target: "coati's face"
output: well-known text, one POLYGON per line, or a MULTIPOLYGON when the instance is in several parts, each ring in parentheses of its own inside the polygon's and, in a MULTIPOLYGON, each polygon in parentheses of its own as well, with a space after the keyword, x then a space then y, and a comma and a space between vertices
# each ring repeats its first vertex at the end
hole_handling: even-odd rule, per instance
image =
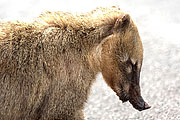
MULTIPOLYGON (((103 44, 102 48, 102 74, 104 78, 107 83, 116 93, 119 98, 123 102, 129 101, 133 106, 136 109, 141 110, 139 111, 144 110, 150 108, 150 106, 145 102, 141 96, 140 85, 139 86, 140 80, 140 74, 143 58, 143 48, 139 35, 138 31, 136 27, 133 23, 124 23, 129 25, 123 27, 127 27, 126 30, 117 32, 110 36, 105 39, 107 39, 105 43, 103 44)), ((130 20, 128 21, 124 21, 126 22, 130 22, 130 20)))

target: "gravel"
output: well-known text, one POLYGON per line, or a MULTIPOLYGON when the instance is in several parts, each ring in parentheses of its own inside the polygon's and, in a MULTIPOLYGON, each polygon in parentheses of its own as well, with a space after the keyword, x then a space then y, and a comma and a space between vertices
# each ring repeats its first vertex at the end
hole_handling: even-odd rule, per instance
MULTIPOLYGON (((104 0, 103 2, 97 2, 96 5, 83 2, 83 9, 87 7, 92 8, 95 6, 101 6, 101 3, 104 5, 107 3, 107 5, 119 5, 122 9, 126 11, 130 14, 137 25, 143 42, 144 48, 144 59, 143 66, 141 74, 141 89, 142 95, 145 100, 152 108, 145 111, 140 112, 136 110, 128 103, 122 103, 115 94, 106 84, 102 78, 101 74, 98 75, 96 81, 93 86, 91 90, 91 94, 86 104, 84 112, 86 120, 180 120, 180 42, 179 38, 180 24, 180 1, 178 0, 145 0, 129 0, 127 3, 127 0, 111 0, 111 2, 104 0)), ((0 3, 0 18, 15 17, 34 16, 31 14, 36 14, 43 9, 57 7, 57 10, 61 10, 59 6, 69 9, 68 5, 73 7, 76 3, 70 4, 66 1, 60 1, 57 5, 58 0, 52 0, 55 4, 49 4, 45 5, 46 2, 39 0, 28 0, 27 4, 17 6, 16 2, 9 2, 2 0, 0 3), (67 4, 59 4, 63 2, 67 4)), ((82 2, 78 0, 77 1, 77 5, 82 2)), ((76 10, 80 8, 76 6, 76 10)), ((95 0, 90 0, 94 1, 95 4, 95 0)))

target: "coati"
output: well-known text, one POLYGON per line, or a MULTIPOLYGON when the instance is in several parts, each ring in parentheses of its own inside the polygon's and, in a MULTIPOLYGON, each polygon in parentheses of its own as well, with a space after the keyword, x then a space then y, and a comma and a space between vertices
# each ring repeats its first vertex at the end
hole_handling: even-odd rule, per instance
POLYGON ((137 110, 144 110, 151 107, 145 102, 141 96, 139 82, 141 67, 143 59, 143 48, 137 28, 129 15, 123 12, 117 7, 102 8, 102 7, 87 13, 73 15, 75 14, 60 12, 46 12, 42 14, 32 22, 28 23, 16 21, 4 22, 0 22, 0 120, 48 120, 84 120, 83 112, 84 104, 87 101, 91 86, 95 80, 95 77, 98 72, 101 72, 105 81, 114 91, 123 102, 129 101, 137 110))

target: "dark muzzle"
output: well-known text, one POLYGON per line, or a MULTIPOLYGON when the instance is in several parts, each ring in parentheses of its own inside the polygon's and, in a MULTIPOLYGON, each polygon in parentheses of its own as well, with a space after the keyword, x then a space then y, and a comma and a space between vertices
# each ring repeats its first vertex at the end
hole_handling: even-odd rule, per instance
POLYGON ((140 111, 145 110, 151 108, 151 106, 150 106, 145 102, 141 96, 139 97, 138 97, 135 99, 130 99, 129 101, 135 109, 139 110, 140 111))

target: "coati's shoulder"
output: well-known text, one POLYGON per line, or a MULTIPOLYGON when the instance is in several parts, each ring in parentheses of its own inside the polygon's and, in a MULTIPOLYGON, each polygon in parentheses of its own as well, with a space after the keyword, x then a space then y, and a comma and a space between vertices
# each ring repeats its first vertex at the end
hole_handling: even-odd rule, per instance
POLYGON ((53 12, 47 11, 41 14, 41 15, 34 21, 40 25, 47 25, 59 27, 63 29, 66 28, 72 28, 78 30, 82 29, 80 30, 91 28, 96 28, 102 25, 106 24, 113 25, 116 19, 124 14, 124 12, 117 7, 113 7, 107 8, 99 7, 94 10, 90 12, 86 13, 79 13, 81 14, 73 13, 57 11, 59 12, 53 12))

